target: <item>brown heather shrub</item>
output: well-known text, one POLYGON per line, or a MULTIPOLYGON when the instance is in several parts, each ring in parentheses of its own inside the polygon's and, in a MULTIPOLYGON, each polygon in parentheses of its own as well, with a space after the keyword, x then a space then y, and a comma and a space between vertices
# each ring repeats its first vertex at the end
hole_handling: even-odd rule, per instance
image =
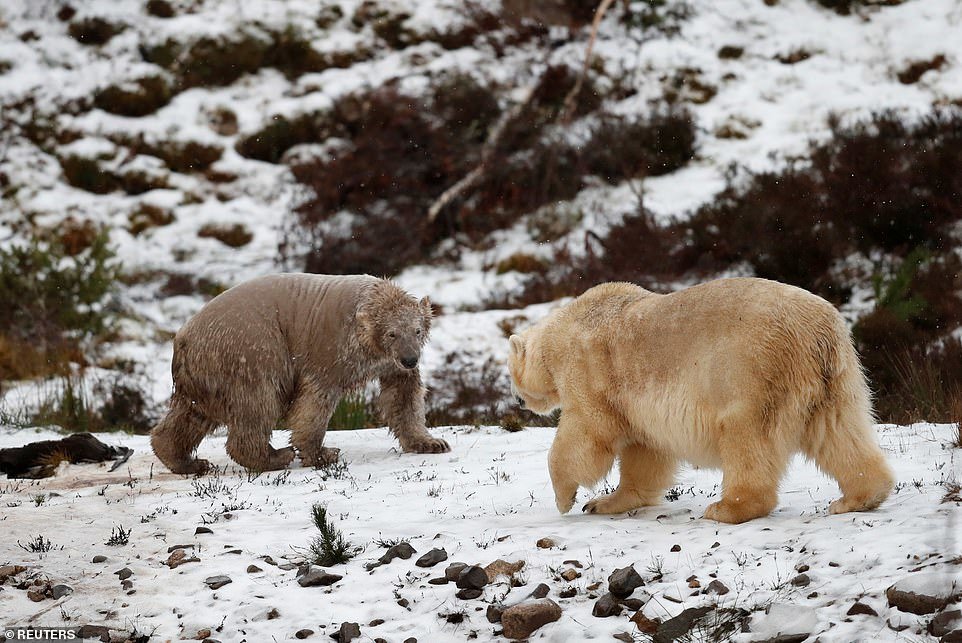
POLYGON ((929 60, 917 61, 910 64, 897 74, 898 80, 904 84, 915 84, 927 71, 939 70, 944 66, 947 61, 945 55, 939 54, 929 60))
POLYGON ((238 248, 247 245, 253 238, 253 234, 242 224, 228 224, 210 223, 202 226, 196 235, 201 238, 213 238, 226 245, 233 248, 238 248))

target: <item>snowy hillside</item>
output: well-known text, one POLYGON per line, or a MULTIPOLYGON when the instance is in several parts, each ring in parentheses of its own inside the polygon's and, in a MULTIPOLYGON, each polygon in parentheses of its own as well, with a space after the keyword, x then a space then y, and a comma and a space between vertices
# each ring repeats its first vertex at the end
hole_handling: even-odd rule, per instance
MULTIPOLYGON (((703 510, 719 492, 720 473, 685 468, 661 505, 623 516, 557 515, 547 474, 546 453, 555 430, 533 427, 513 434, 494 428, 453 427, 442 432, 453 452, 439 456, 399 455, 385 430, 332 433, 328 442, 341 449, 347 469, 312 470, 303 468, 251 478, 226 458, 222 438, 207 439, 200 452, 219 467, 218 475, 192 479, 161 472, 144 437, 105 436, 108 443, 133 447, 136 453, 113 474, 101 465, 65 465, 54 479, 5 483, 0 489, 4 510, 4 562, 27 567, 0 590, 0 608, 6 625, 96 625, 166 640, 205 638, 227 641, 292 640, 297 631, 308 629, 324 640, 345 622, 359 623, 362 640, 499 641, 501 625, 487 621, 488 605, 517 603, 544 582, 562 617, 538 630, 533 638, 546 641, 607 640, 621 632, 648 641, 630 619, 638 609, 616 608, 620 615, 592 616, 614 570, 632 566, 645 582, 631 594, 649 619, 667 620, 689 608, 712 606, 715 626, 701 625, 684 640, 728 640, 707 635, 725 622, 746 622, 751 634, 729 633, 731 640, 794 640, 847 641, 921 641, 933 614, 917 615, 891 607, 885 591, 896 582, 926 593, 953 579, 962 589, 961 504, 957 480, 960 450, 948 447, 956 426, 919 424, 907 427, 879 426, 880 441, 897 474, 897 491, 877 512, 828 516, 827 504, 839 494, 835 484, 806 462, 795 461, 783 483, 778 508, 771 516, 737 526, 700 520, 703 510), (317 531, 311 523, 311 504, 324 503, 333 522, 360 551, 352 561, 325 569, 342 578, 329 586, 300 587, 297 568, 317 531), (480 598, 459 600, 455 583, 433 584, 453 562, 484 567, 500 559, 523 567, 484 586, 480 598), (408 541, 417 553, 367 571, 387 550, 378 544, 408 541), (69 585, 73 593, 34 604, 26 594, 45 585, 69 585), (428 568, 415 565, 415 560, 437 547, 448 557, 428 568), (41 536, 53 546, 43 555, 19 549, 41 536), (105 545, 120 528, 131 530, 127 545, 105 545), (230 583, 213 590, 204 581, 217 576, 228 576, 230 583), (173 546, 183 546, 188 562, 177 564, 173 546), (127 588, 116 572, 130 569, 127 588), (867 611, 852 615, 856 602, 867 611)), ((0 435, 0 447, 19 444, 22 433, 0 435)), ((577 507, 592 496, 582 490, 577 507)))

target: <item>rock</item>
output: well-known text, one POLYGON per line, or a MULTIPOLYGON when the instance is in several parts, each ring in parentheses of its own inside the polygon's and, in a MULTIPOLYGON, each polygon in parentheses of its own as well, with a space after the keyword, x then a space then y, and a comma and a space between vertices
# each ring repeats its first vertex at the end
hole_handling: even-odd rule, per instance
POLYGON ((260 559, 264 561, 265 563, 270 565, 273 566, 277 566, 277 564, 275 560, 269 555, 265 555, 260 557, 260 559))
POLYGON ((706 606, 705 607, 691 608, 686 609, 676 616, 663 622, 659 625, 653 638, 653 643, 669 643, 686 637, 693 627, 696 622, 713 609, 706 606))
POLYGON ((204 582, 213 590, 218 589, 232 582, 232 580, 229 576, 223 575, 217 575, 206 578, 204 582))
POLYGON ((18 565, 6 565, 1 567, 0 568, 0 583, 5 582, 10 577, 21 573, 27 569, 26 567, 18 565))
POLYGON ((364 567, 366 571, 370 572, 379 567, 384 565, 379 560, 377 561, 372 561, 365 564, 364 567))
POLYGON ((448 553, 442 548, 434 548, 422 556, 416 561, 415 565, 424 568, 432 567, 448 559, 448 553))
POLYGON ((458 576, 463 569, 468 566, 464 563, 459 562, 455 562, 448 565, 445 570, 444 574, 446 579, 451 582, 455 582, 457 580, 458 576))
POLYGON ((193 555, 188 558, 184 549, 175 549, 166 562, 167 566, 172 569, 173 569, 183 564, 194 562, 200 562, 199 558, 193 555))
POLYGON ((116 572, 115 573, 121 581, 125 580, 131 577, 134 573, 127 567, 126 567, 116 572))
POLYGON ((456 597, 462 600, 472 600, 480 597, 483 593, 482 589, 465 588, 460 590, 456 593, 456 597))
POLYGON ((857 600, 849 609, 846 614, 850 616, 859 615, 863 615, 878 616, 878 613, 870 606, 857 600))
POLYGON ((168 553, 172 553, 177 550, 192 548, 196 547, 192 544, 181 544, 179 545, 173 545, 167 548, 168 553))
POLYGON ((600 588, 602 584, 600 581, 589 584, 589 585, 586 586, 586 590, 589 591, 594 591, 600 588))
POLYGON ((670 552, 674 552, 673 553, 682 551, 681 550, 681 546, 677 544, 676 544, 671 547, 670 552))
POLYGON ((630 565, 624 568, 616 569, 608 578, 608 590, 616 597, 621 598, 625 598, 631 595, 636 588, 644 585, 644 581, 636 571, 633 566, 630 565))
POLYGON ((582 575, 576 570, 572 568, 570 568, 561 572, 560 577, 570 583, 582 575))
POLYGON ((93 557, 91 562, 99 564, 107 561, 107 557, 103 555, 97 555, 93 557))
POLYGON ((697 589, 701 587, 701 586, 700 582, 696 579, 691 579, 693 580, 688 581, 688 587, 691 589, 697 589))
POLYGON ((501 621, 503 613, 505 609, 504 605, 492 604, 487 606, 486 615, 487 620, 491 623, 498 623, 501 621))
POLYGON ((576 589, 572 587, 559 591, 559 597, 565 599, 574 597, 577 593, 576 589))
MULTIPOLYGON (((952 610, 948 611, 944 611, 935 616, 928 626, 929 633, 937 637, 943 637, 962 625, 962 611, 958 610, 952 610)), ((54 598, 58 598, 55 594, 54 598)))
POLYGON ((257 565, 251 564, 246 568, 246 572, 250 574, 253 573, 259 573, 263 571, 262 568, 258 567, 257 565))
POLYGON ((550 549, 556 547, 556 543, 553 539, 545 537, 540 539, 536 542, 536 546, 540 549, 550 549))
POLYGON ((537 599, 543 598, 547 596, 550 590, 549 586, 545 583, 541 583, 531 592, 530 597, 537 599))
POLYGON ((434 585, 444 585, 450 582, 447 578, 442 576, 443 577, 438 577, 429 579, 427 583, 434 585))
POLYGON ((811 581, 810 577, 806 574, 802 573, 791 579, 790 584, 797 587, 805 587, 809 585, 811 581))
POLYGON ((796 572, 800 573, 804 573, 810 570, 810 566, 806 564, 800 564, 795 567, 796 572))
POLYGON ((375 627, 380 625, 384 623, 386 621, 383 619, 377 618, 369 622, 368 626, 371 627, 375 627))
POLYGON ((209 534, 213 534, 213 532, 210 528, 202 526, 195 528, 195 530, 194 535, 209 534))
POLYGON ((636 611, 642 609, 647 601, 642 600, 638 598, 627 598, 625 599, 618 599, 619 604, 623 606, 632 611, 636 611))
POLYGON ((312 567, 311 563, 304 563, 297 567, 296 577, 299 577, 311 571, 312 567))
POLYGON ((132 581, 128 579, 121 582, 121 585, 124 590, 129 590, 133 588, 133 583, 132 581))
POLYGON ((886 590, 886 594, 889 605, 901 611, 921 615, 934 613, 942 609, 948 604, 962 597, 962 583, 952 575, 936 572, 914 573, 897 582, 886 590))
POLYGON ((361 636, 360 627, 358 623, 354 622, 343 622, 336 634, 330 636, 340 643, 347 643, 361 636))
POLYGON ((266 616, 268 620, 275 620, 281 616, 279 610, 276 608, 272 608, 267 612, 266 616))
POLYGON ((28 599, 34 602, 40 602, 45 600, 46 596, 45 592, 41 590, 35 589, 31 589, 27 591, 27 595, 28 599))
POLYGON ((652 635, 656 633, 660 624, 660 620, 651 619, 645 616, 643 612, 638 611, 629 619, 638 629, 643 634, 652 635))
POLYGON ((958 629, 953 631, 946 634, 940 638, 940 643, 962 643, 962 629, 958 629))
POLYGON ((591 614, 596 617, 603 618, 614 616, 618 616, 622 613, 623 608, 618 602, 615 596, 611 593, 606 593, 596 601, 591 614))
POLYGON ((104 626, 86 624, 80 627, 77 633, 77 636, 84 641, 88 640, 93 641, 110 641, 110 629, 104 626))
POLYGON ((522 639, 527 638, 540 627, 560 619, 562 615, 561 607, 549 598, 532 601, 527 601, 505 609, 501 616, 501 621, 504 637, 512 639, 522 639))
POLYGON ((484 568, 488 578, 489 582, 494 582, 498 576, 504 575, 511 578, 524 567, 525 561, 520 560, 514 563, 510 563, 502 559, 497 559, 484 568))
POLYGON ((396 558, 400 558, 406 560, 410 558, 417 551, 407 542, 403 542, 396 545, 392 546, 380 557, 379 561, 383 564, 388 564, 396 558))
POLYGON ((51 587, 51 595, 53 599, 58 599, 70 594, 74 592, 73 588, 67 585, 63 584, 59 584, 51 587))
POLYGON ((289 562, 288 563, 284 563, 277 565, 278 569, 284 571, 288 571, 301 568, 298 564, 289 562))
POLYGON ((703 594, 713 593, 719 596, 723 596, 730 592, 729 588, 725 584, 720 581, 716 579, 710 582, 707 587, 703 590, 703 594))
POLYGON ((576 560, 565 560, 564 562, 563 560, 563 565, 570 565, 578 569, 582 569, 583 567, 582 563, 580 561, 576 560))
POLYGON ((461 570, 456 581, 457 588, 477 589, 481 589, 488 584, 488 576, 484 569, 478 566, 469 566, 461 570))
POLYGON ((329 586, 341 580, 343 576, 329 573, 322 568, 315 568, 300 576, 297 581, 301 587, 329 586))

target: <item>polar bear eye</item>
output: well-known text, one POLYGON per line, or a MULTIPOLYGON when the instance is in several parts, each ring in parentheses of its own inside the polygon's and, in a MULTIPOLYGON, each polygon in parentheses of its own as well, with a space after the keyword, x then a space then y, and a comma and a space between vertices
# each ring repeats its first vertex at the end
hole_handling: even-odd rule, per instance
POLYGON ((416 330, 416 335, 420 336, 422 333, 422 329, 418 328, 416 330))
POLYGON ((396 334, 394 331, 390 331, 388 334, 389 338, 396 338, 396 334))

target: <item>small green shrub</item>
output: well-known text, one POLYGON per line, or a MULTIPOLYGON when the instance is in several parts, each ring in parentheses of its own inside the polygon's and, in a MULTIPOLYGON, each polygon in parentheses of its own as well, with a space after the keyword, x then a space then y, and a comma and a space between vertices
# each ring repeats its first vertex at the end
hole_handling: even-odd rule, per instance
POLYGON ((309 562, 324 567, 346 563, 355 556, 358 550, 344 538, 343 533, 334 526, 329 520, 326 507, 320 504, 314 504, 312 508, 312 519, 320 534, 313 539, 309 547, 309 562))

